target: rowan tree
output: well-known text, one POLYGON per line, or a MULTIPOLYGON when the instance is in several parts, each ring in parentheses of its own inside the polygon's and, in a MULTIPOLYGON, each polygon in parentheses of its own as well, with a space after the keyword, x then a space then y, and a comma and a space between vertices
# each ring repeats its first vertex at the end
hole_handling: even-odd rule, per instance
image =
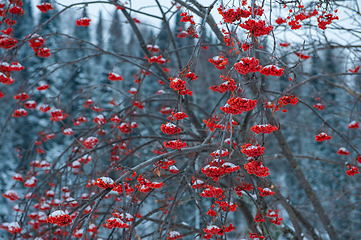
POLYGON ((80 1, 69 4, 53 1, 40 1, 33 10, 30 1, 5 0, 0 4, 1 22, 0 104, 3 110, 0 115, 2 123, 1 138, 2 169, 1 236, 5 239, 292 239, 360 239, 360 200, 359 167, 361 163, 360 144, 361 95, 360 84, 360 25, 361 13, 357 2, 321 1, 210 1, 182 0, 145 2, 139 7, 131 1, 80 1), (34 17, 39 19, 39 24, 33 24, 34 17))

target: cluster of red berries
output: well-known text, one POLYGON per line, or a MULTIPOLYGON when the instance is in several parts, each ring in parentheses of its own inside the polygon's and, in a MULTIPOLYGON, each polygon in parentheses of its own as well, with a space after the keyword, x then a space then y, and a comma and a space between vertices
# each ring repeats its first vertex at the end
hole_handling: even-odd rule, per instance
POLYGON ((15 47, 18 42, 18 41, 11 37, 12 36, 4 35, 0 35, 0 48, 5 49, 10 49, 14 47, 15 47))
POLYGON ((264 166, 262 162, 260 161, 255 160, 254 158, 250 158, 249 160, 248 158, 248 163, 244 164, 244 167, 248 174, 254 174, 259 177, 266 177, 269 175, 269 171, 268 167, 264 166))
POLYGON ((287 20, 282 18, 283 17, 278 17, 275 21, 278 25, 279 23, 279 25, 287 22, 287 20))
POLYGON ((108 177, 100 177, 102 178, 98 178, 93 184, 93 185, 97 185, 99 188, 104 189, 113 188, 117 185, 116 184, 113 179, 112 179, 108 177))
POLYGON ((6 62, 2 62, 1 64, 0 62, 0 71, 4 73, 9 73, 15 71, 20 71, 24 69, 26 68, 24 67, 19 63, 17 62, 12 62, 11 66, 10 64, 6 62))
POLYGON ((93 120, 93 122, 99 125, 103 125, 106 124, 106 120, 104 116, 101 114, 97 115, 93 120))
POLYGON ((253 239, 260 240, 264 239, 264 236, 258 236, 258 233, 248 233, 250 234, 250 238, 253 239))
POLYGON ((45 13, 50 10, 53 10, 53 7, 51 3, 44 3, 46 2, 42 3, 39 5, 37 5, 37 7, 41 12, 45 13))
POLYGON ((54 110, 50 112, 51 116, 50 120, 56 122, 60 121, 65 120, 68 115, 69 114, 64 113, 63 110, 59 109, 54 109, 54 110))
POLYGON ((338 149, 340 150, 337 151, 337 154, 342 155, 350 155, 350 153, 346 148, 342 147, 338 149))
POLYGON ((268 65, 266 66, 261 70, 260 71, 261 74, 268 76, 282 76, 284 72, 284 69, 273 65, 268 65))
MULTIPOLYGON (((318 27, 323 30, 326 30, 326 26, 332 23, 333 20, 339 20, 339 17, 338 16, 334 16, 334 15, 330 13, 331 14, 327 14, 318 16, 317 20, 318 24, 318 27)), ((337 12, 337 11, 338 10, 334 11, 337 12)))
POLYGON ((205 239, 210 239, 213 235, 217 235, 221 236, 225 233, 224 232, 222 229, 215 225, 210 225, 203 229, 203 230, 206 234, 206 235, 202 237, 205 239))
POLYGON ((229 77, 225 78, 224 78, 222 83, 218 86, 212 86, 208 88, 212 90, 213 91, 217 91, 215 92, 223 93, 229 90, 232 91, 236 91, 234 90, 238 87, 237 86, 234 80, 229 77))
POLYGON ((227 64, 228 64, 228 59, 226 58, 222 55, 218 56, 216 56, 211 59, 209 59, 209 62, 213 64, 214 64, 217 69, 221 70, 225 69, 227 64))
POLYGON ((313 105, 313 107, 320 111, 324 110, 325 106, 324 103, 320 102, 322 103, 317 103, 313 105))
POLYGON ((110 81, 122 81, 123 79, 123 77, 115 73, 111 72, 110 71, 108 78, 110 81))
POLYGON ((279 45, 283 47, 287 47, 290 46, 290 43, 286 42, 280 42, 279 45))
POLYGON ((139 175, 137 179, 139 185, 134 186, 139 190, 139 191, 145 193, 149 192, 153 189, 157 189, 162 187, 163 185, 163 183, 161 182, 152 182, 149 180, 142 177, 142 175, 139 175))
POLYGON ((182 141, 183 140, 170 140, 172 141, 164 142, 164 147, 169 148, 176 149, 180 149, 186 147, 187 147, 187 143, 182 141))
POLYGON ((234 98, 230 98, 227 102, 225 106, 220 108, 222 111, 228 114, 240 114, 243 112, 249 111, 255 108, 256 104, 257 104, 257 100, 254 100, 238 97, 234 98))
POLYGON ((255 217, 254 220, 254 221, 258 223, 261 222, 265 222, 265 220, 262 213, 258 212, 255 217))
POLYGON ((219 205, 220 209, 223 211, 232 212, 236 211, 237 207, 237 203, 233 203, 231 202, 229 203, 225 201, 215 201, 215 203, 219 205))
POLYGON ((160 56, 153 56, 150 58, 149 59, 146 55, 146 59, 147 59, 149 63, 153 63, 162 64, 166 63, 167 61, 166 59, 161 56, 163 55, 158 55, 160 56))
POLYGON ((289 104, 296 105, 298 102, 298 98, 292 95, 290 96, 284 96, 278 100, 279 106, 280 107, 281 107, 285 106, 289 104))
POLYGON ((220 188, 212 186, 207 185, 204 189, 200 195, 203 197, 211 198, 216 197, 222 196, 223 192, 222 188, 220 188))
POLYGON ((185 89, 185 83, 187 82, 179 78, 176 78, 172 79, 171 77, 170 82, 170 88, 172 88, 176 91, 186 90, 185 89))
POLYGON ((349 123, 348 126, 349 129, 356 129, 360 128, 360 122, 358 121, 359 122, 353 121, 349 123))
POLYGON ((207 176, 207 177, 211 177, 214 181, 218 181, 221 176, 225 174, 229 174, 231 173, 239 170, 239 166, 235 165, 234 164, 229 162, 223 163, 223 160, 219 161, 215 160, 216 161, 213 161, 209 164, 202 168, 201 172, 207 176))
POLYGON ((161 131, 165 134, 174 135, 172 134, 177 134, 181 132, 181 129, 174 124, 172 123, 167 122, 166 124, 162 124, 161 127, 161 131))
POLYGON ((110 228, 129 228, 130 226, 122 221, 120 218, 110 217, 112 218, 110 218, 106 220, 107 222, 107 227, 110 228))
POLYGON ((193 15, 188 15, 188 13, 186 12, 184 12, 179 15, 183 18, 181 18, 180 22, 189 22, 190 24, 195 25, 195 22, 193 20, 193 15))
POLYGON ((348 165, 347 168, 348 166, 348 171, 347 169, 346 174, 350 176, 355 176, 353 175, 359 174, 359 171, 357 167, 356 166, 348 165))
POLYGON ((147 45, 148 50, 153 53, 159 52, 160 51, 160 47, 158 45, 154 45, 148 44, 150 45, 147 45))
POLYGON ((72 222, 72 220, 70 216, 63 211, 61 210, 57 210, 53 212, 52 212, 48 218, 47 217, 47 222, 58 225, 59 226, 65 226, 72 222))
POLYGON ((3 222, 0 227, 1 229, 5 229, 6 230, 12 234, 21 233, 22 229, 19 224, 18 222, 13 222, 7 223, 9 222, 3 222))
POLYGON ((257 134, 261 133, 265 134, 269 134, 273 132, 273 131, 277 131, 278 129, 277 127, 270 124, 259 124, 261 125, 256 125, 251 127, 250 129, 257 134))
POLYGON ((235 70, 241 74, 245 75, 246 74, 260 71, 262 68, 261 64, 260 66, 259 64, 259 60, 254 58, 255 57, 249 58, 250 57, 241 58, 241 59, 242 60, 234 64, 235 70))
POLYGON ((249 157, 254 157, 262 155, 264 153, 265 147, 261 147, 259 144, 255 145, 253 145, 249 143, 245 143, 245 145, 243 145, 242 144, 241 149, 242 147, 241 152, 249 157))
POLYGON ((34 52, 37 53, 38 56, 43 58, 47 58, 51 56, 50 49, 43 46, 45 43, 45 39, 43 38, 38 36, 38 34, 33 34, 28 41, 30 43, 30 47, 32 47, 34 52))
POLYGON ((76 20, 76 25, 78 26, 82 26, 86 27, 90 25, 90 23, 91 19, 84 17, 76 20))
POLYGON ((248 18, 251 14, 251 12, 247 10, 241 9, 239 7, 236 9, 231 8, 229 9, 224 9, 221 4, 221 6, 217 9, 219 13, 223 18, 223 21, 226 23, 232 23, 238 21, 242 18, 248 18))
POLYGON ((208 120, 208 121, 204 119, 203 120, 203 121, 206 125, 212 132, 216 129, 221 129, 222 127, 222 125, 221 124, 217 124, 214 122, 212 122, 217 120, 211 119, 213 120, 209 119, 208 120))
POLYGON ((303 53, 295 52, 295 55, 299 57, 301 58, 299 59, 305 59, 303 60, 308 59, 312 56, 304 54, 303 53))
POLYGON ((99 139, 98 141, 98 138, 94 137, 88 137, 85 141, 84 139, 83 146, 88 149, 93 149, 93 147, 95 147, 98 143, 99 139))
MULTIPOLYGON (((124 182, 124 188, 127 195, 128 195, 133 192, 134 192, 134 188, 130 187, 128 183, 126 182, 124 182)), ((118 184, 117 186, 113 188, 113 191, 115 191, 119 193, 120 194, 124 193, 123 192, 123 188, 122 184, 118 184)))
POLYGON ((181 120, 187 118, 188 118, 188 114, 187 116, 184 112, 178 112, 176 113, 172 112, 173 117, 177 120, 181 120))
POLYGON ((264 197, 266 196, 270 196, 274 195, 274 193, 271 189, 267 188, 262 188, 258 187, 259 192, 260 196, 264 197))
POLYGON ((198 76, 194 73, 192 72, 188 72, 184 77, 189 79, 191 81, 197 80, 198 76))
POLYGON ((16 109, 13 114, 12 116, 15 117, 23 117, 27 116, 27 111, 25 109, 21 108, 17 109, 16 109))
POLYGON ((321 142, 332 139, 332 137, 326 133, 322 132, 320 133, 319 134, 315 136, 315 140, 319 142, 321 142))
POLYGON ((266 26, 266 22, 263 20, 259 20, 257 21, 253 19, 249 19, 244 23, 240 24, 239 26, 246 30, 248 30, 253 36, 258 37, 265 35, 269 35, 269 33, 273 30, 273 26, 266 26))
POLYGON ((277 214, 281 211, 279 210, 275 210, 269 209, 267 215, 268 218, 269 216, 269 221, 274 224, 276 225, 280 225, 282 222, 283 218, 279 217, 279 214, 277 214))
MULTIPOLYGON (((13 190, 7 190, 6 192, 1 195, 6 198, 7 198, 11 201, 19 200, 20 198, 17 193, 13 190)), ((24 182, 24 179, 23 180, 24 182)))

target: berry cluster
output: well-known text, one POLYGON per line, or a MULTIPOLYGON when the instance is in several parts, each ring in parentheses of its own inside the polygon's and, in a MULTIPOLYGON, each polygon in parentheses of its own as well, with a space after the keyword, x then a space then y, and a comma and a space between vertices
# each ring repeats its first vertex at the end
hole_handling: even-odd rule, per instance
POLYGON ((149 192, 153 189, 157 189, 162 187, 163 185, 163 183, 161 182, 152 182, 149 180, 142 177, 142 175, 139 175, 137 179, 139 185, 135 185, 136 188, 141 192, 145 193, 149 192))
POLYGON ((223 194, 223 190, 222 189, 217 187, 211 186, 208 185, 208 187, 207 185, 200 195, 203 197, 211 198, 216 197, 218 197, 222 195, 223 194))
POLYGON ((259 60, 254 58, 255 57, 249 58, 250 57, 245 57, 240 59, 242 60, 234 64, 235 70, 241 74, 245 75, 246 74, 253 72, 257 72, 261 70, 263 66, 259 65, 259 60))
POLYGON ((269 209, 267 215, 268 218, 269 216, 269 221, 274 224, 276 225, 280 225, 282 222, 283 218, 279 217, 279 214, 277 214, 281 211, 279 210, 275 210, 269 209))
POLYGON ((321 142, 332 139, 332 137, 326 133, 322 132, 320 133, 319 134, 315 136, 315 140, 319 142, 321 142))
POLYGON ((228 64, 228 59, 221 55, 220 56, 216 56, 211 59, 209 59, 209 62, 213 64, 214 64, 217 69, 221 70, 225 69, 227 64, 228 64))
POLYGON ((159 52, 160 51, 160 47, 158 45, 154 45, 148 44, 150 45, 147 45, 148 50, 153 53, 159 52))
POLYGON ((253 100, 239 97, 235 98, 231 98, 227 101, 226 105, 220 108, 222 111, 228 114, 240 114, 243 112, 249 111, 255 108, 256 104, 257 104, 257 100, 253 100))
POLYGON ((110 81, 122 81, 123 79, 123 77, 115 73, 111 72, 110 71, 108 78, 110 81))
POLYGON ((356 129, 360 128, 360 122, 358 121, 359 122, 353 121, 349 123, 348 126, 349 129, 356 129))
POLYGON ((32 47, 34 52, 37 53, 38 56, 43 58, 47 58, 51 56, 50 49, 47 48, 43 46, 45 43, 45 39, 41 37, 40 38, 38 34, 35 34, 31 35, 29 40, 27 41, 31 44, 28 46, 32 47))
POLYGON ((238 171, 239 170, 239 166, 233 165, 235 164, 229 162, 223 163, 223 160, 219 161, 217 158, 215 161, 213 161, 209 164, 202 168, 201 172, 207 176, 207 177, 211 177, 214 181, 218 181, 221 176, 225 174, 229 174, 232 172, 238 171))
POLYGON ((284 72, 284 69, 273 65, 268 65, 266 66, 261 70, 260 71, 261 74, 268 76, 282 76, 284 72))
POLYGON ((334 16, 334 15, 330 13, 331 14, 319 15, 317 19, 318 25, 319 28, 323 30, 326 30, 327 27, 326 26, 332 23, 333 20, 339 20, 339 17, 338 16, 334 16))
POLYGON ((278 100, 279 106, 280 107, 281 107, 285 106, 289 104, 296 105, 298 102, 298 98, 292 95, 290 96, 284 96, 278 100))
POLYGON ((161 131, 165 134, 174 135, 172 134, 177 134, 181 132, 181 129, 174 124, 172 123, 167 122, 166 124, 162 124, 161 127, 161 131))
POLYGON ((153 56, 150 58, 149 59, 146 55, 146 59, 147 59, 149 63, 153 63, 162 64, 166 63, 167 61, 166 59, 161 56, 163 55, 158 55, 160 56, 153 56))
POLYGON ((278 129, 277 127, 270 124, 259 124, 261 125, 256 125, 251 127, 250 129, 257 134, 261 133, 265 134, 269 134, 273 132, 273 131, 277 131, 278 129))
POLYGON ((226 23, 232 23, 238 21, 242 18, 248 18, 251 14, 251 12, 247 10, 241 9, 239 7, 236 9, 231 8, 229 9, 224 9, 221 4, 221 6, 217 9, 219 13, 223 18, 223 21, 226 23))
POLYGON ((70 216, 63 211, 61 210, 57 210, 53 212, 52 212, 47 219, 47 222, 58 225, 59 226, 65 226, 72 222, 72 220, 70 216))
POLYGON ((279 25, 287 22, 287 20, 282 18, 283 17, 278 17, 275 21, 278 25, 279 23, 279 25))
POLYGON ((50 10, 53 10, 53 7, 51 3, 46 3, 44 2, 39 5, 37 5, 37 7, 41 12, 45 13, 50 10))
POLYGON ((186 90, 185 89, 185 83, 187 82, 179 78, 176 78, 172 79, 171 77, 170 82, 170 88, 172 88, 176 91, 186 90))
MULTIPOLYGON (((1 195, 6 198, 7 198, 11 201, 19 200, 20 198, 17 193, 13 190, 7 190, 6 192, 1 195)), ((24 179, 23 180, 24 182, 24 179)))
POLYGON ((177 120, 181 120, 187 118, 188 118, 188 114, 187 116, 184 112, 178 112, 176 113, 172 112, 173 117, 177 120))
POLYGON ((193 15, 188 15, 188 13, 186 12, 184 12, 179 15, 183 18, 181 18, 180 22, 189 22, 190 24, 195 25, 195 22, 193 20, 193 15))
POLYGON ((129 228, 130 226, 122 221, 120 218, 110 217, 112 218, 110 218, 106 220, 107 222, 107 227, 110 228, 129 228))
POLYGON ((357 167, 356 166, 348 165, 347 168, 348 166, 348 171, 347 169, 346 174, 350 176, 355 176, 353 175, 359 174, 359 171, 357 167))
POLYGON ((172 141, 164 142, 164 147, 169 148, 176 149, 180 149, 186 147, 187 147, 187 143, 182 141, 183 140, 170 140, 172 141))
POLYGON ((263 162, 258 161, 253 158, 249 158, 248 161, 248 163, 244 164, 244 167, 248 174, 254 174, 259 177, 265 177, 269 175, 269 169, 265 166, 261 163, 263 162))
POLYGON ((324 103, 320 102, 322 103, 317 103, 313 105, 313 107, 320 111, 324 110, 325 106, 324 103))
POLYGON ((345 156, 350 155, 350 153, 346 148, 342 147, 338 149, 340 150, 337 151, 337 154, 342 155, 347 155, 345 156))
POLYGON ((274 195, 274 192, 270 189, 268 188, 264 188, 258 187, 259 192, 260 196, 264 197, 266 196, 270 196, 274 195))
POLYGON ((90 25, 90 23, 91 19, 84 17, 76 20, 76 25, 78 26, 82 26, 86 27, 90 25))
POLYGON ((259 144, 255 145, 253 145, 249 143, 245 143, 245 145, 242 145, 241 148, 242 148, 241 152, 249 157, 254 157, 262 155, 264 153, 265 147, 261 147, 259 144))
POLYGON ((303 60, 308 59, 312 56, 304 54, 303 53, 295 52, 295 55, 299 57, 301 58, 299 59, 305 59, 303 60))
POLYGON ((99 140, 97 139, 99 138, 93 137, 89 137, 83 142, 83 146, 88 149, 93 149, 93 147, 95 147, 97 145, 99 140))
POLYGON ((113 188, 117 185, 116 184, 113 179, 112 179, 108 177, 100 177, 102 178, 98 178, 93 184, 93 185, 97 185, 99 188, 104 189, 113 188))
POLYGON ((257 21, 253 19, 249 19, 244 23, 240 24, 239 26, 246 30, 247 30, 255 37, 259 37, 265 35, 269 35, 269 33, 273 30, 273 26, 266 26, 266 22, 263 20, 259 20, 257 21))
POLYGON ((229 90, 232 91, 236 91, 234 90, 238 87, 237 86, 234 80, 229 77, 223 79, 223 83, 222 83, 218 86, 211 86, 210 89, 217 92, 223 93, 229 90))
POLYGON ((25 109, 21 108, 17 109, 16 109, 13 114, 12 116, 15 117, 23 117, 27 116, 27 111, 25 109))

